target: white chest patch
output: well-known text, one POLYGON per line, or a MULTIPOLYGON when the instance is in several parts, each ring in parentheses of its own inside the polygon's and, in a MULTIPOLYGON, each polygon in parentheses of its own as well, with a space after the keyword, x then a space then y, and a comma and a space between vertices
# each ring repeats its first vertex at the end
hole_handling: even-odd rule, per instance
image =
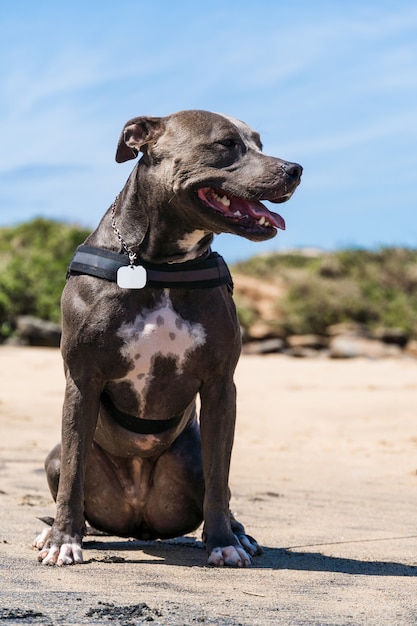
POLYGON ((206 334, 202 325, 198 323, 191 323, 181 317, 173 308, 168 289, 166 290, 160 302, 152 310, 146 310, 135 318, 134 322, 123 324, 117 334, 125 341, 121 351, 122 356, 131 362, 131 368, 122 381, 130 381, 136 392, 141 396, 143 406, 146 394, 146 389, 153 377, 152 371, 156 357, 167 357, 175 360, 176 372, 180 374, 184 364, 191 353, 198 347, 204 344, 206 340, 206 334))

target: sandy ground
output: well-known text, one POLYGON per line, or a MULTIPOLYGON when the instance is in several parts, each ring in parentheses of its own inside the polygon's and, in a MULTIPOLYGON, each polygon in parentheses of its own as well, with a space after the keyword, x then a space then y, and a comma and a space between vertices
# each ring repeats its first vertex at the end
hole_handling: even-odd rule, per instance
POLYGON ((145 543, 97 536, 86 542, 83 565, 65 568, 39 566, 30 542, 43 527, 37 516, 54 515, 55 509, 47 488, 43 468, 44 455, 59 440, 63 377, 59 351, 5 347, 0 349, 0 444, 1 560, 0 622, 10 624, 136 624, 145 623, 183 625, 201 623, 225 625, 314 624, 417 624, 417 533, 416 522, 417 480, 417 361, 408 359, 368 361, 297 360, 282 356, 241 358, 236 377, 239 402, 238 422, 231 473, 232 509, 264 547, 264 554, 248 569, 209 568, 197 534, 174 541, 145 543))

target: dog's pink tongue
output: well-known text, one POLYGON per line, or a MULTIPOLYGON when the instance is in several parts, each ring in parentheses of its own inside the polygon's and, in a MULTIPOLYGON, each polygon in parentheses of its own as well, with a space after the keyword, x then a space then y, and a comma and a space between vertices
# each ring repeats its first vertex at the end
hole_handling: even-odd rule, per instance
POLYGON ((249 201, 233 196, 231 199, 231 208, 232 212, 238 211, 243 215, 249 215, 259 221, 262 217, 273 226, 278 229, 285 230, 286 227, 285 222, 281 215, 278 214, 269 210, 263 205, 259 203, 249 201))
POLYGON ((259 202, 247 200, 230 194, 226 194, 220 190, 217 191, 211 188, 203 188, 198 190, 198 195, 201 200, 226 216, 237 220, 242 219, 248 216, 260 223, 260 226, 269 225, 278 229, 285 230, 285 220, 278 214, 268 210, 264 205, 259 202))

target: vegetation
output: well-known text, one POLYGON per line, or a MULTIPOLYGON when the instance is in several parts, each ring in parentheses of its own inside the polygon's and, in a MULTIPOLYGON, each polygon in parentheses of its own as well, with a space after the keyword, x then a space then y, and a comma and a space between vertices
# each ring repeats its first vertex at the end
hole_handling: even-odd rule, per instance
POLYGON ((311 333, 325 334, 328 327, 333 324, 353 321, 372 329, 380 327, 402 329, 411 337, 417 337, 417 250, 394 248, 384 248, 378 251, 355 249, 342 250, 337 252, 308 255, 303 253, 279 254, 255 258, 235 266, 238 272, 265 280, 281 282, 285 288, 285 295, 276 304, 276 331, 283 335, 311 333))
MULTIPOLYGON (((300 252, 259 256, 234 266, 231 271, 254 277, 268 284, 275 282, 283 287, 282 296, 273 302, 274 318, 268 322, 273 333, 281 335, 312 333, 325 334, 330 325, 342 322, 357 322, 373 329, 379 327, 403 329, 410 337, 417 337, 417 250, 390 248, 384 248, 377 251, 351 249, 328 253, 309 254, 300 252)), ((79 227, 44 219, 36 219, 18 226, 0 229, 0 342, 13 333, 17 315, 31 315, 47 320, 60 322, 59 301, 65 281, 66 268, 76 247, 87 237, 88 231, 79 227)), ((240 294, 235 293, 242 326, 248 327, 258 320, 256 301, 243 303, 240 294)))
POLYGON ((16 317, 20 315, 31 315, 47 320, 60 322, 60 296, 65 283, 66 269, 76 247, 85 239, 89 232, 79 227, 44 219, 36 219, 30 222, 13 227, 0 229, 0 342, 13 333, 16 317))

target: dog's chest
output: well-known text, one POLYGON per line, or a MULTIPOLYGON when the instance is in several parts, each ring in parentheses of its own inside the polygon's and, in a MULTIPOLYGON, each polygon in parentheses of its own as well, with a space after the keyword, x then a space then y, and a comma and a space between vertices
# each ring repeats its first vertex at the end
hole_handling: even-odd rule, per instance
POLYGON ((128 361, 130 368, 123 380, 130 383, 143 402, 150 384, 154 378, 154 370, 159 359, 169 360, 170 366, 169 370, 172 376, 181 375, 185 364, 195 350, 206 342, 206 333, 204 327, 199 323, 191 323, 179 315, 174 309, 167 290, 159 302, 151 309, 147 309, 138 314, 133 322, 123 324, 117 333, 123 340, 121 351, 122 356, 128 361))

